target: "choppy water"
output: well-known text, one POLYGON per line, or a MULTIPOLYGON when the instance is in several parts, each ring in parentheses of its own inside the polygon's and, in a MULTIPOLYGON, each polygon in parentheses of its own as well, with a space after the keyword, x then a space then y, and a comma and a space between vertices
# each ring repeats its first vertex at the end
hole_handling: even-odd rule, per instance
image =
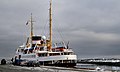
POLYGON ((77 64, 77 67, 80 68, 97 68, 98 67, 105 70, 114 71, 119 71, 120 72, 120 67, 116 66, 109 66, 101 65, 89 64, 77 64))
POLYGON ((120 67, 110 66, 102 66, 91 64, 77 64, 76 68, 77 67, 77 69, 75 68, 71 68, 59 67, 51 67, 53 66, 49 67, 45 66, 37 67, 28 67, 14 66, 9 64, 7 65, 0 65, 0 72, 120 72, 120 67), (98 68, 98 67, 102 69, 100 70, 87 70, 83 68, 88 68, 93 69, 98 68))

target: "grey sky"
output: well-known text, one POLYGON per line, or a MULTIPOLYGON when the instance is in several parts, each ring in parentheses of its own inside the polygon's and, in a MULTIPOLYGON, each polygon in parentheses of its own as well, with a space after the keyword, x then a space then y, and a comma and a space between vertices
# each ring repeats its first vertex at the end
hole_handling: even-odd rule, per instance
MULTIPOLYGON (((66 42, 70 40, 70 47, 72 47, 76 54, 80 56, 83 55, 120 55, 120 6, 120 0, 53 0, 53 27, 54 33, 53 31, 54 37, 54 41, 57 41, 57 37, 61 37, 58 34, 57 30, 59 30, 62 34, 63 38, 66 42)), ((15 49, 20 45, 26 41, 26 38, 29 34, 29 26, 25 26, 26 21, 30 19, 30 13, 33 13, 33 17, 35 21, 34 25, 35 31, 34 29, 35 34, 42 34, 42 35, 47 31, 43 30, 48 28, 45 26, 47 26, 49 18, 48 10, 49 8, 49 0, 0 0, 0 56, 10 56, 14 55, 15 49)), ((59 40, 62 38, 58 39, 59 40)))

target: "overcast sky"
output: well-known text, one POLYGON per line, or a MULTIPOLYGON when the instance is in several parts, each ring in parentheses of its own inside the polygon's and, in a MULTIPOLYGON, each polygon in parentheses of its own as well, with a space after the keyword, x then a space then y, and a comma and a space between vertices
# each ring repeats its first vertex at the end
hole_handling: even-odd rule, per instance
MULTIPOLYGON (((78 56, 100 55, 120 55, 120 0, 53 0, 53 6, 52 10, 53 14, 53 41, 60 41, 64 40, 66 43, 70 40, 70 45, 78 56)), ((15 49, 21 45, 26 42, 27 35, 28 37, 29 35, 29 25, 25 26, 26 21, 30 19, 30 14, 32 13, 33 14, 34 24, 34 34, 37 35, 48 35, 48 31, 44 29, 48 29, 49 19, 48 8, 49 10, 49 0, 0 0, 0 56, 13 56, 15 52, 15 49)))

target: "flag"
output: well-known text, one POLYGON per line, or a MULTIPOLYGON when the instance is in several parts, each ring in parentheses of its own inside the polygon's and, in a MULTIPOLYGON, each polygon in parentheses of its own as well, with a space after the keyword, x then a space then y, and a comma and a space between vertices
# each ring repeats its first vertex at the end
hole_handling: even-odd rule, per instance
POLYGON ((27 20, 26 24, 27 26, 29 22, 27 20))

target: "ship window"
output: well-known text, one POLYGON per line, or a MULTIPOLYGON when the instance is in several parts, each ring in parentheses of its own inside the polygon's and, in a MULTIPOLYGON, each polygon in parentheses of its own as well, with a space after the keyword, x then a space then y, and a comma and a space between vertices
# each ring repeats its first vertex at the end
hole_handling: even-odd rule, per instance
POLYGON ((68 55, 73 55, 73 52, 69 52, 68 55))
POLYGON ((41 40, 41 37, 39 36, 40 37, 36 36, 34 36, 33 35, 32 40, 41 40))
POLYGON ((40 51, 44 51, 44 47, 40 47, 40 51))
POLYGON ((25 51, 24 49, 24 54, 27 54, 28 49, 26 49, 25 51))
POLYGON ((53 56, 60 55, 60 53, 51 53, 48 55, 53 56))
POLYGON ((36 44, 32 44, 32 47, 35 47, 36 44))
POLYGON ((67 55, 67 53, 64 53, 64 55, 67 55))
POLYGON ((39 57, 43 57, 47 56, 47 53, 39 53, 38 55, 39 57))
POLYGON ((63 55, 63 53, 60 54, 63 55))
POLYGON ((20 52, 19 49, 16 51, 20 52))
POLYGON ((75 53, 71 52, 65 52, 64 55, 73 55, 75 53))
POLYGON ((25 49, 21 49, 21 52, 25 51, 23 50, 25 49))

